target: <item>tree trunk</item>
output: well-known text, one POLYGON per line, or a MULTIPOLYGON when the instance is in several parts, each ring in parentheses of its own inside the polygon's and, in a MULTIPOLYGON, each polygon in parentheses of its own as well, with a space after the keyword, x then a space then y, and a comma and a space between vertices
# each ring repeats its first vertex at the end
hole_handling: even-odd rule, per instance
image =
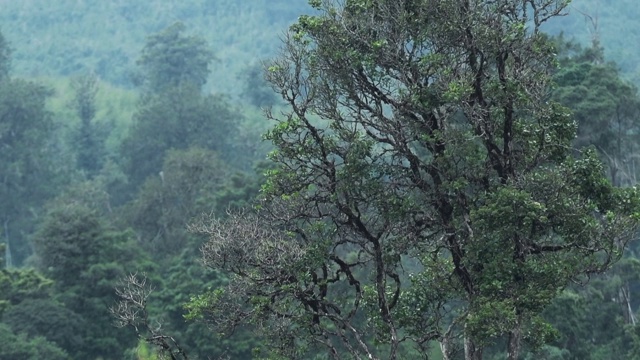
POLYGON ((482 360, 482 349, 477 347, 473 340, 469 337, 465 336, 464 340, 464 344, 465 360, 482 360))
POLYGON ((442 360, 451 360, 449 345, 449 338, 446 337, 439 341, 439 343, 442 355, 442 360))
POLYGON ((448 350, 445 344, 441 343, 440 342, 440 347, 442 355, 442 359, 445 360, 450 360, 449 353, 448 355, 448 350))
POLYGON ((515 327, 509 334, 508 353, 508 360, 516 360, 518 359, 521 348, 522 331, 521 326, 519 318, 515 327))

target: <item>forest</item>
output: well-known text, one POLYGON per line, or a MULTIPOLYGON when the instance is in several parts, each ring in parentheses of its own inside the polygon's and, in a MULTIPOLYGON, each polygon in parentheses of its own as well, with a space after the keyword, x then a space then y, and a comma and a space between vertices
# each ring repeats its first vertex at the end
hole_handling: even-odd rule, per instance
POLYGON ((638 237, 640 221, 640 64, 640 28, 635 20, 640 12, 634 1, 570 0, 298 0, 294 1, 172 0, 0 0, 0 360, 312 359, 559 360, 640 359, 640 259, 638 237))

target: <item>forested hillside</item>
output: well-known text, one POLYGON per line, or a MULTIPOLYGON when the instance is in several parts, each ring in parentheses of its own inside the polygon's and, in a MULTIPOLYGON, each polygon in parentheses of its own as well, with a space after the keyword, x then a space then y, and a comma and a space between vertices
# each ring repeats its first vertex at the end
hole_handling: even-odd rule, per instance
POLYGON ((0 0, 0 360, 239 359, 374 359, 499 360, 640 359, 640 261, 638 235, 640 220, 640 97, 636 86, 640 83, 640 27, 635 20, 640 11, 634 0, 575 0, 566 8, 563 1, 405 0, 288 1, 282 0, 0 0))
POLYGON ((634 0, 620 0, 616 1, 596 0, 572 0, 568 9, 569 15, 550 22, 546 28, 550 33, 557 34, 563 31, 566 37, 575 37, 581 44, 590 44, 594 38, 598 39, 604 48, 608 60, 615 62, 625 76, 630 79, 636 84, 640 84, 640 66, 637 60, 640 56, 640 49, 632 44, 640 42, 640 28, 635 25, 640 14, 640 10, 634 0))
MULTIPOLYGON (((259 0, 248 2, 228 0, 145 0, 137 1, 61 0, 57 1, 37 0, 14 1, 4 0, 0 2, 0 28, 11 41, 14 49, 14 72, 25 77, 66 76, 88 70, 96 72, 100 78, 120 86, 130 87, 135 70, 134 64, 147 36, 179 21, 185 24, 188 32, 200 34, 210 45, 216 57, 210 80, 210 88, 215 91, 237 95, 241 88, 236 84, 238 77, 260 61, 276 54, 284 30, 301 15, 312 11, 305 0, 259 0)), ((611 2, 600 0, 573 0, 568 10, 569 15, 549 22, 544 29, 554 34, 562 32, 584 44, 588 44, 597 32, 609 59, 616 62, 628 76, 637 79, 640 70, 635 59, 640 58, 640 50, 632 44, 640 42, 640 30, 633 24, 640 14, 634 0, 622 0, 611 2), (585 14, 595 21, 596 27, 585 14)))
POLYGON ((5 35, 13 41, 15 74, 29 77, 52 76, 67 76, 84 71, 94 71, 101 79, 130 89, 135 70, 135 64, 146 37, 167 27, 176 22, 184 23, 189 33, 197 33, 207 41, 214 53, 215 59, 212 67, 210 88, 217 92, 238 94, 237 78, 250 67, 276 53, 280 37, 291 23, 301 14, 309 11, 306 1, 260 0, 248 3, 231 0, 203 0, 183 1, 175 0, 113 1, 87 0, 80 1, 72 0, 51 1, 43 0, 13 1, 8 0, 0 2, 0 27, 5 35))

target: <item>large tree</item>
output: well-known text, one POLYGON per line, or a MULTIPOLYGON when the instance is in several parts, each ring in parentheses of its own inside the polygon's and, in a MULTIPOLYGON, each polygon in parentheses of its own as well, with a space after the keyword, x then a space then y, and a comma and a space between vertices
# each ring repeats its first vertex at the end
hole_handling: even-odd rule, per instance
MULTIPOLYGON (((74 333, 76 345, 64 349, 74 358, 90 358, 121 359, 125 350, 133 346, 133 338, 130 333, 118 331, 113 325, 108 308, 116 299, 113 289, 118 279, 135 269, 146 271, 153 268, 146 255, 135 242, 132 231, 115 231, 99 213, 83 201, 84 195, 71 191, 60 196, 49 203, 48 210, 42 219, 37 232, 33 235, 33 243, 36 257, 33 262, 40 271, 54 281, 54 299, 68 309, 64 316, 71 322, 64 329, 74 333)), ((46 307, 41 303, 23 303, 12 314, 13 326, 29 333, 37 331, 25 325, 18 328, 19 319, 23 322, 36 323, 35 319, 29 318, 32 309, 40 307, 43 313, 54 312, 54 305, 46 307)), ((40 323, 39 330, 44 332, 48 326, 56 326, 63 330, 54 317, 50 316, 40 323)), ((73 339, 67 339, 65 345, 73 345, 73 339)))
POLYGON ((161 171, 165 155, 169 149, 185 150, 190 147, 197 147, 217 151, 228 156, 237 121, 241 117, 236 114, 223 96, 207 95, 203 94, 202 87, 207 81, 212 54, 203 39, 197 36, 188 36, 184 34, 184 25, 177 23, 162 31, 149 37, 138 62, 143 95, 140 99, 132 128, 120 147, 125 169, 132 186, 135 190, 151 175, 155 176, 161 171))
POLYGON ((189 36, 184 34, 185 28, 184 24, 178 22, 155 34, 148 37, 140 58, 136 61, 140 68, 140 72, 136 80, 146 86, 148 91, 155 92, 160 92, 166 89, 189 84, 201 87, 205 84, 210 73, 209 66, 214 57, 205 40, 197 36, 189 36))
POLYGON ((276 119, 278 123, 266 136, 277 148, 270 156, 278 168, 270 173, 258 209, 192 227, 211 238, 203 248, 205 264, 232 273, 229 286, 199 299, 191 308, 206 314, 215 325, 232 327, 249 321, 273 339, 274 349, 289 358, 305 358, 322 346, 331 358, 398 358, 411 348, 425 355, 433 342, 439 342, 446 360, 461 348, 467 360, 481 359, 485 345, 501 338, 510 359, 518 359, 523 340, 535 347, 549 340, 554 332, 538 315, 568 282, 607 268, 616 261, 637 224, 640 201, 636 189, 616 189, 606 179, 595 151, 586 150, 575 156, 570 151, 577 127, 568 110, 549 99, 550 79, 555 60, 554 48, 539 28, 547 20, 562 13, 568 1, 552 0, 348 0, 343 2, 313 0, 318 15, 302 17, 287 36, 282 53, 269 67, 268 78, 292 110, 276 119))
POLYGON ((94 177, 101 169, 105 159, 105 148, 104 144, 108 133, 104 127, 95 122, 96 108, 96 95, 99 89, 98 79, 95 74, 89 73, 72 78, 71 86, 74 91, 74 95, 71 105, 75 111, 80 121, 78 126, 73 133, 72 145, 76 152, 76 160, 78 168, 85 172, 85 175, 90 178, 94 177))
POLYGON ((53 129, 53 124, 50 114, 45 107, 45 102, 51 91, 37 84, 17 79, 0 81, 0 199, 0 227, 3 231, 0 235, 9 246, 8 252, 17 265, 31 253, 25 236, 32 231, 37 213, 37 209, 52 192, 52 186, 55 178, 50 155, 53 151, 50 140, 53 129))

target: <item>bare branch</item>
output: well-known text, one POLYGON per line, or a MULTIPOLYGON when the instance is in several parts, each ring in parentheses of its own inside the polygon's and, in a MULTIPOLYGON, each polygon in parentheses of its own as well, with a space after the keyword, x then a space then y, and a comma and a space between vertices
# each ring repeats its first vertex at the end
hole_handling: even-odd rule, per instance
POLYGON ((145 274, 138 276, 138 274, 131 274, 120 281, 120 285, 116 289, 116 294, 119 299, 117 303, 109 309, 112 315, 115 319, 116 326, 121 327, 131 326, 135 330, 137 337, 154 346, 159 350, 161 356, 167 356, 172 360, 177 360, 179 359, 188 360, 187 354, 181 347, 173 337, 163 334, 161 323, 152 324, 147 311, 147 300, 153 290, 145 274))

